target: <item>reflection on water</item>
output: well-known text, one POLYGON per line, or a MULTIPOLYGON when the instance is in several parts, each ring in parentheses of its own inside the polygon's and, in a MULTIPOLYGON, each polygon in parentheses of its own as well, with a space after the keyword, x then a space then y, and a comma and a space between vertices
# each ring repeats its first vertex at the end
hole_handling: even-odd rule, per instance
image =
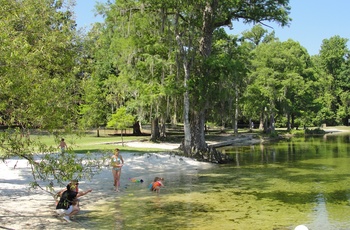
POLYGON ((312 227, 313 225, 315 229, 332 229, 331 224, 329 221, 328 213, 326 205, 326 200, 324 196, 324 194, 318 194, 316 201, 316 205, 314 211, 314 220, 312 223, 312 227))
POLYGON ((312 229, 350 229, 350 177, 349 135, 329 135, 325 137, 294 138, 286 141, 265 145, 226 148, 222 150, 234 156, 235 162, 231 165, 222 165, 212 168, 188 172, 179 170, 172 180, 166 181, 167 186, 158 196, 139 185, 129 186, 125 194, 100 204, 101 210, 99 214, 101 222, 97 224, 94 216, 89 220, 92 226, 103 226, 107 229, 242 229, 293 229, 298 225, 303 224, 312 229))

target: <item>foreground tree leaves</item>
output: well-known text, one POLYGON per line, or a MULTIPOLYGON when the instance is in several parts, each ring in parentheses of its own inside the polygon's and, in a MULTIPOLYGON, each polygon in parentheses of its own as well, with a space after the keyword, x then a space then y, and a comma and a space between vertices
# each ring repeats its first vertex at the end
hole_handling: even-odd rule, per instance
POLYGON ((0 132, 0 145, 1 151, 0 158, 5 164, 7 159, 25 159, 31 167, 33 178, 31 185, 34 189, 38 187, 42 188, 46 187, 51 192, 53 186, 61 186, 71 179, 90 179, 106 165, 109 158, 110 154, 105 152, 93 153, 88 152, 83 154, 78 154, 69 148, 67 152, 59 153, 57 148, 43 143, 40 137, 30 135, 29 132, 24 132, 20 128, 10 129, 0 132))
POLYGON ((10 158, 26 159, 32 167, 34 181, 32 185, 43 185, 51 187, 56 183, 61 183, 74 178, 80 178, 92 176, 94 171, 102 166, 100 160, 94 162, 94 156, 88 154, 83 156, 70 152, 63 155, 55 153, 57 149, 47 145, 32 136, 32 130, 42 131, 46 135, 51 135, 58 140, 61 132, 69 133, 75 130, 79 116, 78 112, 81 94, 81 72, 79 68, 81 58, 80 42, 75 27, 71 6, 63 7, 65 1, 41 0, 43 1, 31 0, 22 1, 0 0, 0 54, 0 123, 1 127, 0 136, 0 158, 4 161, 10 158))

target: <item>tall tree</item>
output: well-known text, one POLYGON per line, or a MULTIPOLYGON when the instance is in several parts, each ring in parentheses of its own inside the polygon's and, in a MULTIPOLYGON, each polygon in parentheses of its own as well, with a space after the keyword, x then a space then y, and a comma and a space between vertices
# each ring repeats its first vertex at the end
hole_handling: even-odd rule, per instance
MULTIPOLYGON (((275 120, 277 116, 286 117, 286 125, 289 130, 294 126, 294 119, 298 113, 305 106, 304 102, 308 91, 308 82, 312 82, 313 77, 309 72, 311 65, 311 61, 306 49, 300 46, 300 44, 291 40, 284 42, 273 42, 259 45, 255 50, 254 55, 252 75, 254 79, 254 83, 249 86, 249 92, 253 92, 260 97, 260 106, 255 109, 265 116, 265 131, 269 130, 274 131, 276 121, 275 120), (266 126, 268 123, 269 127, 266 126)), ((252 96, 251 100, 258 101, 253 94, 250 93, 246 96, 252 96)))
MULTIPOLYGON (((244 116, 249 116, 249 123, 251 125, 252 119, 256 120, 260 122, 259 129, 263 129, 264 122, 263 121, 264 111, 262 111, 260 107, 261 105, 261 100, 259 90, 259 85, 254 85, 254 75, 249 74, 245 78, 246 85, 249 87, 244 92, 242 110, 244 116)), ((250 48, 249 61, 253 60, 254 56, 255 50, 260 44, 269 43, 269 42, 278 41, 278 38, 276 38, 274 32, 270 33, 259 24, 253 27, 250 31, 244 31, 242 34, 242 46, 246 45, 250 48)), ((252 71, 251 64, 249 67, 250 71, 252 71)), ((248 60, 245 62, 248 63, 248 60)))
MULTIPOLYGON (((107 88, 106 95, 109 103, 118 103, 116 107, 124 105, 134 112, 139 121, 151 121, 152 124, 158 126, 158 120, 164 123, 165 121, 170 119, 170 105, 171 101, 177 101, 178 88, 176 81, 176 75, 173 46, 172 44, 173 40, 169 39, 169 33, 173 33, 170 25, 171 21, 161 22, 157 20, 157 15, 144 11, 145 5, 137 1, 127 1, 123 2, 118 2, 110 5, 109 10, 104 13, 106 16, 105 26, 102 30, 102 34, 98 40, 105 41, 105 47, 97 51, 105 54, 97 61, 100 63, 110 63, 109 67, 115 71, 104 82, 107 88)), ((159 138, 159 134, 152 135, 153 139, 159 138)), ((159 130, 156 126, 153 130, 159 130)))
POLYGON ((210 100, 210 104, 211 104, 207 119, 214 121, 222 125, 223 129, 227 125, 232 125, 236 134, 238 131, 238 121, 242 116, 242 104, 241 99, 247 83, 248 68, 250 63, 250 48, 246 43, 240 44, 240 40, 237 36, 227 35, 224 29, 219 29, 214 32, 213 52, 211 56, 208 60, 208 65, 212 71, 211 75, 206 77, 213 83, 210 86, 211 93, 210 100), (220 121, 215 117, 220 116, 220 121))
POLYGON ((332 108, 334 100, 334 95, 332 91, 333 79, 331 75, 326 72, 319 55, 312 56, 313 67, 316 79, 314 85, 312 86, 313 90, 313 94, 315 98, 313 102, 314 111, 309 115, 313 115, 312 123, 318 126, 325 124, 330 121, 334 121, 335 117, 335 114, 332 108))
MULTIPOLYGON (((201 59, 205 60, 211 56, 213 37, 213 32, 218 28, 225 26, 232 26, 232 21, 241 19, 245 22, 275 21, 279 23, 283 26, 288 24, 289 20, 288 15, 289 8, 288 4, 289 0, 283 1, 266 1, 262 0, 256 1, 231 1, 205 0, 190 6, 194 8, 194 12, 197 13, 195 17, 186 17, 186 14, 179 13, 186 23, 196 25, 196 33, 198 33, 198 37, 196 37, 195 45, 197 46, 201 59)), ((195 103, 194 110, 192 135, 195 139, 191 142, 191 146, 185 146, 185 152, 192 148, 196 151, 202 151, 206 149, 205 137, 204 134, 205 112, 210 105, 208 100, 209 96, 206 90, 208 89, 207 78, 211 73, 209 67, 208 69, 203 61, 197 76, 200 89, 197 94, 191 95, 195 103)), ((185 138, 191 134, 185 132, 185 138)))
POLYGON ((340 123, 347 124, 347 120, 349 116, 347 112, 349 105, 349 92, 348 94, 349 86, 349 81, 347 76, 348 68, 349 51, 347 45, 348 39, 338 36, 334 36, 329 39, 324 39, 321 46, 320 55, 320 60, 323 67, 325 71, 332 79, 331 90, 330 95, 334 95, 331 104, 331 111, 332 117, 326 122, 333 125, 340 123))
POLYGON ((262 43, 266 43, 278 40, 275 36, 275 34, 274 32, 268 33, 268 31, 261 26, 263 25, 258 24, 251 28, 253 29, 246 31, 245 30, 242 34, 242 39, 246 41, 251 44, 252 44, 252 49, 253 49, 262 43))
POLYGON ((99 138, 99 133, 100 127, 105 125, 107 122, 107 117, 114 112, 114 108, 115 102, 110 103, 112 97, 109 93, 109 88, 114 89, 107 84, 109 78, 113 79, 113 75, 116 74, 111 65, 111 61, 108 60, 109 57, 108 52, 102 52, 107 49, 109 40, 104 37, 101 38, 103 26, 99 23, 96 23, 87 35, 83 35, 82 45, 82 60, 80 64, 82 79, 82 88, 83 92, 82 96, 82 100, 80 104, 80 114, 79 125, 84 128, 93 128, 97 130, 97 135, 99 138))
POLYGON ((122 145, 124 145, 123 138, 123 131, 125 130, 133 124, 135 119, 131 114, 127 112, 127 108, 123 107, 119 107, 121 108, 118 108, 116 113, 114 113, 109 121, 108 120, 107 126, 110 127, 117 129, 119 129, 121 132, 122 145))

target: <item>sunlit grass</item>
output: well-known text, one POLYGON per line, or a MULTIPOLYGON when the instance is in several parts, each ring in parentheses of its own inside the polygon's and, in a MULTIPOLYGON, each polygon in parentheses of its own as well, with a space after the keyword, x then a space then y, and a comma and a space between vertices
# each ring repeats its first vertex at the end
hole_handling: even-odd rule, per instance
MULTIPOLYGON (((157 148, 145 148, 129 147, 125 145, 126 142, 137 141, 148 141, 151 139, 147 136, 124 136, 116 135, 114 136, 106 135, 98 137, 96 134, 87 134, 82 136, 72 135, 63 136, 68 146, 69 151, 73 151, 79 153, 89 152, 110 151, 115 150, 113 149, 118 148, 123 151, 146 152, 153 151, 151 152, 165 151, 157 148)), ((51 146, 58 149, 59 140, 52 135, 32 135, 31 139, 36 139, 47 146, 51 146)))

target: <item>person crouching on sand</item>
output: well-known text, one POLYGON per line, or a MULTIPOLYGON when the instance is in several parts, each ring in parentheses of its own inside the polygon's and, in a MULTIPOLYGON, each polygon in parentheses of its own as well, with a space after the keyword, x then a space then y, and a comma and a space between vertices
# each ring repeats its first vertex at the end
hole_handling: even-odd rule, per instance
POLYGON ((160 193, 160 188, 163 187, 164 187, 164 178, 157 177, 154 179, 154 183, 153 181, 151 191, 156 191, 154 192, 160 193))
POLYGON ((79 181, 77 180, 71 180, 69 184, 67 184, 66 188, 63 189, 54 195, 54 197, 56 201, 55 205, 57 206, 57 205, 61 198, 64 192, 67 191, 68 186, 74 185, 75 186, 75 190, 78 194, 79 190, 79 181))
POLYGON ((80 184, 76 181, 75 183, 69 183, 62 193, 59 202, 57 203, 56 210, 60 210, 60 213, 64 214, 64 215, 63 219, 67 221, 67 222, 71 222, 70 218, 74 215, 78 214, 80 210, 79 203, 79 197, 83 196, 92 191, 91 189, 90 189, 85 192, 77 192, 77 186, 80 184))

